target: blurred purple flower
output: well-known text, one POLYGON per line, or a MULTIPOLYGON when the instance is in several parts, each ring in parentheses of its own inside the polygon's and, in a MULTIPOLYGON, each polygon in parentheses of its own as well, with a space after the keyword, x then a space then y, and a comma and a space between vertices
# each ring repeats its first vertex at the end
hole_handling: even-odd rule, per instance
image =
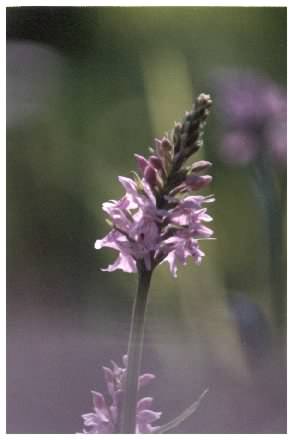
POLYGON ((287 108, 286 93, 284 89, 265 76, 252 71, 242 71, 227 69, 217 73, 215 83, 220 112, 225 131, 219 150, 219 155, 224 162, 232 164, 246 164, 254 160, 264 147, 272 158, 280 162, 286 162, 287 134, 287 108))
POLYGON ((232 165, 236 163, 246 164, 252 161, 256 158, 258 150, 259 145, 253 134, 244 131, 237 130, 233 131, 229 131, 224 135, 221 143, 219 149, 219 153, 223 161, 232 165))
POLYGON ((103 204, 103 209, 109 216, 112 229, 104 238, 96 241, 95 248, 109 247, 118 251, 119 255, 115 262, 102 270, 113 271, 118 269, 128 272, 137 272, 137 261, 143 261, 145 268, 150 271, 158 264, 167 261, 173 276, 177 277, 177 263, 186 264, 187 259, 190 255, 196 264, 200 263, 204 254, 199 248, 198 240, 210 238, 214 232, 203 224, 213 219, 207 214, 203 204, 214 201, 213 197, 189 196, 190 192, 198 190, 208 185, 212 179, 211 175, 197 175, 211 166, 210 162, 204 161, 196 162, 187 167, 183 167, 184 162, 198 149, 201 143, 202 130, 211 102, 209 96, 201 94, 198 98, 196 103, 191 112, 187 112, 183 124, 176 124, 171 139, 165 137, 155 140, 155 149, 151 149, 151 154, 148 159, 140 155, 135 155, 141 176, 135 173, 135 180, 123 176, 118 178, 126 193, 119 201, 112 200, 103 204))
MULTIPOLYGON (((109 397, 109 403, 108 404, 103 394, 92 390, 93 404, 94 412, 82 415, 84 423, 83 433, 88 434, 103 434, 118 433, 121 408, 121 402, 126 378, 127 366, 127 355, 124 355, 123 360, 124 365, 122 368, 112 361, 112 368, 103 367, 106 385, 109 397)), ((161 417, 161 412, 150 410, 154 399, 151 397, 144 397, 137 402, 136 419, 136 433, 144 434, 155 432, 158 428, 151 425, 161 417)), ((156 377, 152 374, 147 373, 140 376, 138 382, 138 389, 146 385, 156 377)))

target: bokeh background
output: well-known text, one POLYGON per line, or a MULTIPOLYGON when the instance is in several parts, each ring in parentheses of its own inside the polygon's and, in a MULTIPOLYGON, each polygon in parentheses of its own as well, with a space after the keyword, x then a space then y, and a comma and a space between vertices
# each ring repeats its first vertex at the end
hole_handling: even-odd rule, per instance
MULTIPOLYGON (((118 363, 126 350, 131 306, 136 286, 136 276, 117 271, 111 274, 99 271, 113 260, 114 252, 94 250, 95 240, 104 236, 108 228, 101 209, 101 202, 123 195, 116 176, 127 175, 135 168, 134 153, 146 154, 153 138, 162 136, 191 106, 193 100, 199 92, 213 93, 211 79, 219 68, 255 69, 267 75, 279 85, 286 87, 286 8, 174 7, 122 8, 112 7, 22 7, 7 9, 7 433, 74 433, 82 430, 81 414, 91 411, 90 389, 105 391, 101 368, 114 358, 118 363)), ((286 335, 284 306, 280 326, 276 327, 271 297, 268 248, 263 218, 250 184, 250 173, 246 167, 228 167, 217 157, 220 129, 216 100, 205 134, 205 147, 197 157, 212 160, 214 181, 211 190, 218 199, 210 211, 214 217, 215 240, 202 244, 207 256, 199 268, 191 264, 179 270, 179 276, 174 281, 165 265, 158 267, 153 280, 148 310, 143 369, 158 376, 148 390, 155 398, 155 408, 163 411, 162 421, 166 422, 188 406, 207 386, 210 390, 197 412, 175 431, 185 433, 282 433, 286 431, 286 335)), ((283 201, 280 213, 284 227, 280 240, 285 243, 286 168, 282 166, 277 172, 283 201)), ((284 287, 280 290, 280 302, 285 302, 285 253, 282 260, 284 287)))

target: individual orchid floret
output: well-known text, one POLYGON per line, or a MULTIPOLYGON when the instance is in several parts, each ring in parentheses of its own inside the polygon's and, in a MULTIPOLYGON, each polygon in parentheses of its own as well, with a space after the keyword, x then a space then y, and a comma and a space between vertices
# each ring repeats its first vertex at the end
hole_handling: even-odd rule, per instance
POLYGON ((167 230, 165 239, 162 246, 162 263, 166 261, 169 263, 170 270, 174 277, 177 277, 178 264, 185 265, 187 264, 188 257, 191 257, 195 264, 200 264, 205 254, 199 247, 198 240, 208 239, 212 237, 213 233, 211 229, 204 225, 204 223, 212 221, 212 217, 207 214, 207 209, 202 207, 202 203, 208 203, 214 201, 213 197, 193 196, 189 196, 179 202, 169 213, 169 229, 175 228, 176 233, 169 235, 167 230))
MULTIPOLYGON (((123 367, 119 367, 116 363, 112 361, 112 368, 107 367, 103 367, 104 374, 108 395, 106 400, 102 393, 92 391, 93 412, 82 415, 84 426, 83 433, 88 434, 104 434, 119 433, 120 427, 119 427, 121 412, 121 405, 124 391, 127 366, 127 355, 123 356, 123 367)), ((137 401, 136 418, 136 433, 141 434, 152 433, 159 429, 159 426, 152 426, 160 418, 162 413, 152 410, 153 397, 143 397, 137 401)), ((139 390, 155 378, 154 374, 146 373, 139 376, 138 385, 139 390)))
MULTIPOLYGON (((200 262, 204 254, 199 248, 198 240, 208 238, 212 235, 212 231, 206 228, 203 223, 211 220, 200 205, 207 200, 199 197, 198 202, 190 205, 188 216, 189 225, 174 223, 175 216, 186 216, 186 205, 192 193, 204 188, 211 183, 212 178, 209 174, 199 175, 207 170, 212 166, 210 162, 202 160, 187 166, 186 162, 203 144, 203 131, 212 101, 208 95, 200 94, 190 112, 186 112, 184 119, 181 123, 176 123, 173 131, 170 136, 165 136, 161 139, 155 139, 155 148, 151 148, 149 157, 135 154, 139 174, 134 172, 134 180, 127 177, 119 176, 119 181, 126 192, 120 200, 103 203, 103 210, 107 213, 112 229, 105 238, 96 241, 95 246, 97 250, 107 246, 119 252, 118 257, 114 263, 103 270, 111 271, 119 269, 128 272, 136 272, 138 264, 143 264, 146 270, 150 271, 163 261, 169 261, 172 274, 176 277, 175 260, 185 265, 187 257, 191 256, 196 263, 200 262)), ((215 200, 209 196, 209 201, 215 200)))
POLYGON ((200 176, 190 174, 192 175, 187 176, 185 182, 185 191, 192 191, 201 189, 209 185, 212 181, 212 176, 208 175, 200 176))

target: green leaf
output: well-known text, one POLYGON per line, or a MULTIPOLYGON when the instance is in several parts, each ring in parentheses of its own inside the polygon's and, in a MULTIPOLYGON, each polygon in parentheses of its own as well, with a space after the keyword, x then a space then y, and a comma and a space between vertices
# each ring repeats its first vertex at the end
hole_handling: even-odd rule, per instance
POLYGON ((208 391, 208 387, 200 396, 195 402, 186 409, 178 416, 169 422, 164 425, 160 426, 156 431, 154 431, 155 434, 159 434, 167 432, 176 427, 184 421, 189 417, 196 411, 199 406, 201 401, 208 391))

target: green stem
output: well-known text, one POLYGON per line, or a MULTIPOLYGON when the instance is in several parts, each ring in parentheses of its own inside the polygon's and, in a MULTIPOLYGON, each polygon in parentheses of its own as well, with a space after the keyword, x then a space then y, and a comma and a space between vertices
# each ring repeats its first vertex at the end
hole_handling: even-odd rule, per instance
POLYGON ((258 172, 258 182, 263 198, 263 202, 264 216, 266 224, 269 252, 269 267, 272 298, 272 308, 274 313, 275 323, 278 330, 281 332, 286 325, 286 293, 284 290, 283 280, 285 276, 283 268, 284 261, 283 248, 283 238, 282 209, 279 191, 276 184, 273 166, 265 155, 262 155, 256 164, 258 172))
POLYGON ((130 332, 128 346, 128 362, 125 388, 125 392, 123 400, 121 423, 121 433, 135 433, 136 423, 136 410, 138 387, 138 379, 140 372, 143 345, 144 327, 148 293, 151 280, 152 272, 145 269, 144 265, 138 265, 138 285, 136 297, 133 305, 130 332))

